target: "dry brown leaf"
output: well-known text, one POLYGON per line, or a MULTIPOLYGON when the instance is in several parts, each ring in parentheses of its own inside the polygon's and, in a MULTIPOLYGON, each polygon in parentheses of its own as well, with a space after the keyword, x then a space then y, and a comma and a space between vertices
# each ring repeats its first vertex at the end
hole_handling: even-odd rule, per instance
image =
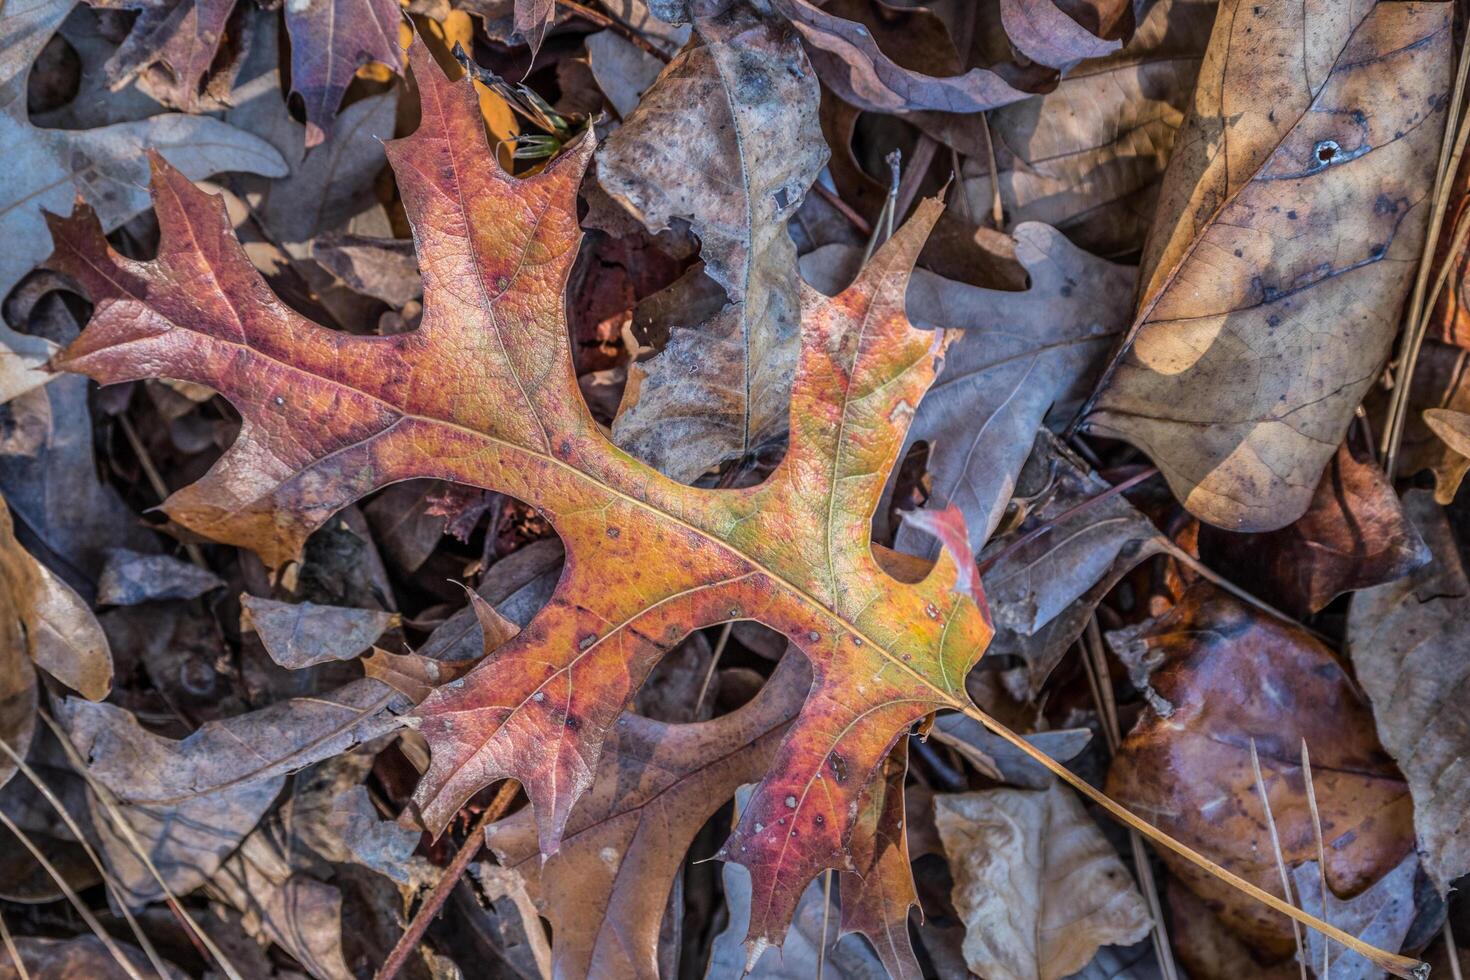
MULTIPOLYGON (((107 696, 112 686, 113 664, 108 641, 90 608, 74 591, 29 554, 16 539, 9 509, 0 501, 0 578, 9 608, 0 618, 19 621, 14 627, 7 623, 7 630, 15 630, 15 638, 36 665, 88 699, 97 701, 107 696)), ((9 697, 18 694, 31 672, 25 666, 6 671, 9 697)))
MULTIPOLYGON (((1377 740, 1369 707, 1331 651, 1306 632, 1247 607, 1206 582, 1194 585, 1168 614, 1138 627, 1107 634, 1110 644, 1140 647, 1141 657, 1162 662, 1151 678, 1151 704, 1125 739, 1108 773, 1107 792, 1136 812, 1150 814, 1159 827, 1265 890, 1280 893, 1280 879, 1251 764, 1250 745, 1256 743, 1285 862, 1290 865, 1317 858, 1316 840, 1301 771, 1301 742, 1309 747, 1326 851, 1327 880, 1336 895, 1352 897, 1391 871, 1412 848, 1412 806, 1404 779, 1377 740)), ((1216 909, 1234 932, 1271 955, 1286 955, 1294 946, 1288 921, 1166 853, 1163 860, 1181 880, 1216 909)))
POLYGON ((1321 480, 1305 515, 1283 529, 1258 535, 1242 535, 1202 525, 1199 537, 1200 557, 1211 567, 1242 583, 1277 607, 1299 616, 1318 612, 1340 594, 1399 579, 1430 560, 1428 552, 1413 525, 1405 517, 1390 482, 1370 455, 1356 451, 1350 437, 1339 449, 1321 480))
POLYGON ((1470 657, 1466 629, 1470 595, 1463 555, 1442 511, 1427 492, 1415 490, 1405 495, 1405 509, 1428 544, 1434 560, 1407 578, 1356 594, 1350 608, 1347 646, 1357 675, 1374 707, 1379 738, 1403 769, 1414 800, 1414 825, 1425 870, 1443 893, 1456 878, 1470 871, 1470 783, 1461 774, 1470 751, 1470 718, 1461 695, 1470 679, 1470 657))
MULTIPOLYGON (((1008 222, 1038 221, 1052 224, 1084 248, 1107 256, 1131 253, 1141 247, 1156 202, 1158 186, 1183 120, 1217 8, 1215 0, 1151 0, 1142 10, 1136 35, 1122 51, 1081 63, 1067 73, 1052 92, 991 111, 986 120, 995 145, 1001 202, 1008 222)), ((982 145, 965 160, 961 189, 973 214, 988 213, 995 190, 982 145)), ((944 139, 957 126, 975 127, 969 116, 916 120, 919 126, 944 139)))
POLYGON ((1436 153, 1441 141, 1451 45, 1449 4, 1408 2, 1290 5, 1230 0, 1221 6, 1185 129, 1170 162, 1143 263, 1138 315, 1127 343, 1105 375, 1087 423, 1094 432, 1132 442, 1150 454, 1186 507, 1200 519, 1235 531, 1271 531, 1301 517, 1359 402, 1384 363, 1423 238, 1436 153))
POLYGON ((1146 906, 1118 856, 1070 790, 1055 782, 1045 791, 998 789, 966 794, 939 794, 934 799, 935 820, 954 877, 953 900, 966 926, 964 956, 971 971, 990 980, 1057 980, 1085 967, 1100 946, 1131 943, 1145 936, 1152 925, 1146 906))

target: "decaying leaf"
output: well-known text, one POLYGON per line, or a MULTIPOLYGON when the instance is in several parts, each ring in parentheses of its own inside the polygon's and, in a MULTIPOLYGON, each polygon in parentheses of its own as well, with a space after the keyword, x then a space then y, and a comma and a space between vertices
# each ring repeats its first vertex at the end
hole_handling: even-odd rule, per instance
MULTIPOLYGON (((1161 664, 1149 680, 1156 696, 1121 746, 1108 774, 1109 795, 1153 816, 1156 824, 1262 888, 1280 893, 1280 881, 1250 759, 1251 740, 1255 740, 1284 858, 1289 866, 1317 858, 1315 837, 1301 770, 1301 742, 1308 744, 1325 847, 1327 884, 1338 895, 1351 898, 1391 871, 1412 847, 1411 805, 1404 779, 1377 741, 1369 708, 1333 653, 1307 633, 1251 609, 1204 582, 1191 587, 1177 606, 1154 623, 1108 636, 1109 643, 1138 645, 1161 664)), ((1197 870, 1166 854, 1163 860, 1186 885, 1214 906, 1229 927, 1265 951, 1282 956, 1293 947, 1287 921, 1246 900, 1197 870)))
POLYGON ((1085 967, 1100 946, 1133 943, 1147 934, 1151 924, 1146 906, 1118 856, 1070 790, 1055 782, 1045 791, 998 789, 966 794, 938 794, 934 800, 936 824, 954 875, 953 900, 965 923, 964 956, 972 973, 996 980, 1059 980, 1085 967))
POLYGON ((758 781, 768 768, 786 729, 800 707, 805 669, 799 657, 789 655, 754 700, 733 713, 705 723, 671 725, 625 712, 610 736, 591 789, 573 811, 559 851, 543 862, 531 813, 525 810, 487 829, 486 839, 503 863, 524 878, 539 908, 553 925, 553 967, 557 976, 658 977, 657 942, 671 883, 697 830, 746 783, 758 781))
POLYGON ((10 292, 23 276, 46 257, 49 240, 42 212, 68 214, 79 195, 109 232, 150 205, 145 189, 148 151, 158 152, 192 179, 229 169, 282 177, 287 171, 279 155, 267 142, 211 118, 168 114, 84 130, 36 128, 27 115, 27 78, 34 60, 73 7, 77 0, 48 0, 29 5, 8 2, 0 12, 0 141, 6 147, 9 163, 0 173, 0 236, 7 244, 0 252, 0 297, 10 292))
POLYGON ((1341 594, 1399 579, 1429 561, 1429 554, 1415 529, 1405 516, 1389 481, 1374 459, 1356 451, 1351 438, 1341 446, 1323 475, 1306 513, 1287 527, 1261 535, 1240 535, 1206 526, 1200 531, 1200 554, 1207 564, 1222 571, 1239 570, 1234 577, 1283 610, 1300 615, 1316 613, 1341 594))
POLYGON ((1457 774, 1470 750, 1470 720, 1458 695, 1470 674, 1465 643, 1465 610, 1470 604, 1470 588, 1461 551, 1442 511, 1427 492, 1411 490, 1404 499, 1405 510, 1427 542, 1433 561, 1406 578, 1357 593, 1351 605, 1348 628, 1348 649, 1358 679, 1373 704, 1379 739, 1402 768, 1414 801, 1414 825, 1424 869, 1442 892, 1470 869, 1470 784, 1457 774))
POLYGON ((824 867, 848 868, 844 847, 860 796, 896 738, 914 720, 941 706, 974 710, 962 682, 991 635, 962 522, 955 510, 918 515, 947 548, 921 582, 897 581, 875 559, 867 531, 915 407, 936 374, 949 335, 913 329, 902 310, 910 267, 940 206, 931 200, 878 252, 855 284, 833 300, 803 293, 802 350, 792 389, 790 450, 767 482, 747 490, 705 491, 677 484, 611 446, 588 414, 572 375, 561 293, 576 247, 575 186, 592 150, 586 137, 532 178, 517 180, 501 173, 490 154, 472 87, 446 79, 419 48, 414 61, 423 119, 415 135, 388 144, 426 273, 424 323, 415 333, 367 338, 323 330, 276 301, 229 237, 220 206, 155 157, 155 201, 164 240, 153 263, 128 261, 107 246, 89 216, 58 220, 55 266, 78 281, 98 306, 88 331, 61 356, 62 365, 112 382, 160 373, 211 386, 233 401, 245 418, 241 438, 209 475, 166 501, 165 512, 199 533, 254 549, 272 566, 296 558, 307 535, 343 505, 389 482, 427 476, 501 490, 536 506, 573 555, 550 602, 519 636, 417 709, 434 760, 415 797, 429 825, 439 829, 480 786, 507 776, 522 781, 536 811, 542 853, 555 854, 576 800, 586 792, 609 727, 657 658, 693 628, 752 617, 784 633, 814 664, 815 680, 799 717, 721 855, 751 868, 758 898, 750 936, 755 947, 778 940, 805 885, 824 867))
MULTIPOLYGON (((719 15, 695 17, 697 43, 686 48, 669 64, 623 127, 614 132, 597 155, 599 184, 653 232, 685 220, 700 240, 705 274, 723 289, 729 302, 706 322, 681 322, 655 359, 633 365, 613 430, 617 443, 677 480, 689 482, 710 467, 783 437, 801 315, 796 250, 785 227, 829 155, 816 124, 819 88, 795 35, 779 23, 738 4, 719 15)), ((680 307, 692 281, 686 279, 669 288, 680 307)))
MULTIPOLYGON (((1080 402, 1127 320, 1126 298, 1135 270, 1092 257, 1046 225, 1024 224, 1014 231, 1016 256, 1031 280, 1025 292, 982 289, 916 270, 907 295, 908 314, 918 326, 963 328, 961 339, 947 353, 943 371, 919 407, 905 443, 904 453, 917 441, 928 442, 933 499, 959 507, 976 542, 986 540, 1000 522, 1034 438, 1049 410, 1059 401, 1080 402)), ((857 275, 862 255, 858 250, 834 244, 802 256, 802 274, 812 286, 833 296, 857 275)), ((938 552, 933 539, 906 525, 897 530, 897 549, 931 558, 938 552)))
POLYGON ((91 777, 112 799, 93 796, 91 810, 105 856, 126 901, 137 906, 160 899, 165 893, 135 848, 141 847, 169 889, 182 895, 202 885, 254 827, 278 795, 288 774, 399 726, 398 720, 385 711, 394 693, 376 680, 364 679, 325 696, 288 700, 225 721, 209 722, 181 741, 148 733, 131 713, 115 706, 66 698, 55 710, 91 777), (126 828, 114 823, 114 814, 127 823, 126 828))
POLYGON ((400 622, 398 614, 379 610, 324 606, 309 602, 291 603, 243 594, 241 598, 243 628, 254 629, 273 661, 284 667, 298 669, 332 661, 349 660, 366 651, 388 630, 400 622))
POLYGON ((885 761, 881 779, 875 780, 863 797, 849 847, 856 871, 841 875, 841 934, 859 933, 867 937, 893 980, 917 980, 922 976, 912 948, 908 925, 911 910, 920 907, 911 867, 905 816, 904 784, 908 769, 908 744, 902 739, 885 761))
POLYGON ((1232 531, 1271 531, 1301 517, 1356 408, 1385 360, 1423 238, 1436 153, 1441 140, 1450 50, 1450 5, 1392 1, 1321 7, 1228 1, 1221 5, 1187 121, 1169 165, 1144 258, 1138 314, 1127 341, 1102 381, 1087 424, 1097 433, 1128 440, 1148 452, 1191 514, 1232 531))

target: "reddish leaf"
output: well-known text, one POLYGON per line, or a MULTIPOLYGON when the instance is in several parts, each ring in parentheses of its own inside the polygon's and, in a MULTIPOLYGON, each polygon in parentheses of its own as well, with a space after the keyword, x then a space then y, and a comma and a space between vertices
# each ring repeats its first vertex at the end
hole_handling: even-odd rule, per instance
POLYGON ((909 911, 920 906, 911 869, 905 817, 904 784, 908 766, 907 742, 899 742, 884 764, 883 778, 874 782, 865 795, 850 845, 855 872, 841 877, 841 933, 857 932, 866 936, 894 980, 917 980, 921 975, 913 952, 908 929, 909 911))
MULTIPOLYGON (((513 180, 494 163, 472 86, 447 80, 419 45, 413 58, 423 106, 419 131, 388 146, 425 274, 425 309, 418 331, 381 338, 322 330, 273 297, 230 235, 222 206, 155 159, 154 191, 162 238, 157 260, 141 264, 117 255, 87 218, 57 219, 54 265, 76 279, 97 304, 93 322, 58 361, 108 383, 163 374, 211 386, 232 400, 244 418, 240 439, 207 476, 165 502, 170 516, 199 533, 254 549, 272 566, 295 558, 308 534, 342 506, 390 482, 429 476, 497 490, 534 504, 567 545, 568 564, 552 600, 521 634, 418 709, 434 758, 416 797, 428 824, 439 829, 478 788, 505 776, 521 780, 535 808, 542 853, 556 853, 575 803, 589 787, 607 731, 659 655, 696 627, 756 618, 791 638, 815 666, 811 693, 722 855, 750 867, 756 898, 750 933, 757 949, 781 937, 802 888, 824 868, 852 869, 845 851, 865 785, 908 724, 940 706, 972 710, 962 681, 992 634, 969 554, 947 549, 921 581, 898 581, 882 568, 869 540, 869 526, 915 407, 936 375, 949 335, 913 329, 902 311, 909 270, 940 205, 931 201, 877 253, 853 286, 835 299, 804 293, 802 349, 793 389, 790 450, 764 485, 714 492, 677 484, 611 446, 584 407, 573 376, 561 294, 577 248, 576 187, 592 148, 586 137, 532 178, 513 180)), ((946 540, 964 537, 954 513, 943 518, 946 540)))
MULTIPOLYGON (((1124 639, 1163 661, 1150 683, 1157 697, 1122 745, 1108 775, 1109 795, 1153 816, 1159 828, 1209 854, 1222 864, 1268 891, 1280 892, 1279 876, 1254 777, 1249 746, 1255 740, 1285 859, 1289 865, 1316 858, 1316 842, 1301 769, 1301 741, 1308 743, 1326 847, 1328 883, 1336 894, 1350 898, 1393 869, 1413 845, 1410 797, 1402 776, 1379 744, 1367 704, 1333 654, 1307 633, 1254 611, 1205 583, 1193 587, 1168 614, 1124 639)), ((1168 854, 1164 859, 1190 888, 1217 907, 1230 927, 1272 953, 1285 953, 1293 943, 1288 923, 1168 854)))

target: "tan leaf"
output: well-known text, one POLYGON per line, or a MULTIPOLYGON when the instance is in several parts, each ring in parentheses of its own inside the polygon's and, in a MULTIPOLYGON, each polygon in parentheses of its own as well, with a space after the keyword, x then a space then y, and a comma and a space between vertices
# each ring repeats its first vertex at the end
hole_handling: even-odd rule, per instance
POLYGON ((1054 782, 1047 791, 1000 789, 964 794, 943 794, 935 796, 935 819, 954 878, 952 897, 966 927, 964 954, 970 970, 990 980, 1057 980, 1085 967, 1100 946, 1136 942, 1149 931, 1151 923, 1145 903, 1117 855, 1071 791, 1054 782))
POLYGON ((1289 5, 1230 0, 1221 6, 1178 150, 1170 161, 1143 262, 1139 311, 1127 343, 1105 375, 1088 421, 1092 432, 1133 442, 1151 456, 1187 508, 1200 519, 1232 530, 1271 531, 1301 517, 1361 398, 1381 367, 1397 327, 1399 309, 1422 244, 1434 163, 1441 139, 1451 43, 1449 4, 1401 2, 1289 5))

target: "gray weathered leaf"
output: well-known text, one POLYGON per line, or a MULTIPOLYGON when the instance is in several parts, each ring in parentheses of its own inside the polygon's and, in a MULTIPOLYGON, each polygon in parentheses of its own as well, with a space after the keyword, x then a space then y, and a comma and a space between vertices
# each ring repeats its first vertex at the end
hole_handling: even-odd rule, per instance
POLYGON ((289 603, 251 595, 241 595, 242 625, 255 631, 272 659, 283 667, 298 669, 332 661, 350 660, 367 650, 386 631, 398 623, 400 617, 395 613, 378 610, 319 605, 311 602, 289 603))
POLYGON ((706 322, 680 324, 656 358, 631 366, 624 400, 612 429, 618 443, 677 479, 690 481, 706 469, 784 436, 796 348, 800 286, 795 251, 785 225, 829 156, 817 123, 820 90, 794 33, 780 23, 737 4, 716 17, 696 17, 697 40, 670 63, 627 121, 598 151, 598 175, 602 187, 654 232, 686 221, 700 240, 705 273, 722 287, 730 303, 706 322))
POLYGON ((108 552, 98 583, 97 603, 104 605, 135 605, 144 602, 194 598, 226 584, 218 576, 208 570, 171 556, 139 553, 126 549, 113 549, 108 552))
POLYGON ((1413 490, 1404 497, 1404 509, 1431 550, 1433 560, 1406 578, 1356 593, 1350 606, 1347 647, 1359 682, 1372 703, 1379 739, 1402 769, 1414 801, 1414 827, 1425 870, 1443 893, 1453 880, 1470 871, 1470 780, 1462 776, 1470 750, 1470 717, 1459 694, 1470 682, 1470 636, 1465 627, 1470 614, 1470 587, 1463 555, 1441 510, 1427 491, 1413 490))
POLYGON ((182 741, 148 733, 131 713, 113 705, 68 698, 58 703, 56 713, 90 774, 115 800, 132 833, 113 824, 109 806, 94 797, 91 813, 108 863, 130 905, 140 905, 160 899, 164 893, 130 845, 130 837, 139 841, 174 894, 187 894, 207 880, 260 819, 282 789, 286 775, 395 728, 401 723, 385 709, 396 695, 386 685, 364 678, 327 695, 284 701, 234 718, 208 723, 182 741))

